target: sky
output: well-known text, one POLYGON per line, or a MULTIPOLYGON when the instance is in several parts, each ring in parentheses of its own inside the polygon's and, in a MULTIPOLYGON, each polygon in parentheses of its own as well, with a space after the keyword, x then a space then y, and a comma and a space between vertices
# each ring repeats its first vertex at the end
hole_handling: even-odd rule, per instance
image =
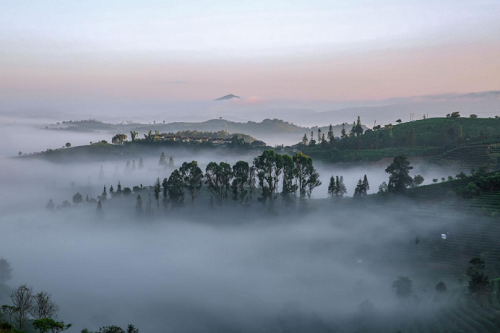
POLYGON ((373 100, 395 97, 448 93, 500 90, 500 0, 456 1, 395 1, 391 0, 355 1, 134 1, 128 0, 90 1, 36 1, 0 0, 0 99, 9 106, 25 102, 56 104, 63 101, 77 103, 119 101, 123 103, 146 101, 190 101, 209 100, 231 93, 244 97, 250 102, 270 100, 324 101, 373 100))

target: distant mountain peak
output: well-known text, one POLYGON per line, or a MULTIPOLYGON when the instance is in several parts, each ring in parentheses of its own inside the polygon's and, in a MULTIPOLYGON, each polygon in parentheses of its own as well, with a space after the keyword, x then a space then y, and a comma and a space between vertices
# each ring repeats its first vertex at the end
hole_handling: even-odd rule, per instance
POLYGON ((231 94, 227 95, 226 95, 222 97, 215 99, 215 101, 226 100, 227 100, 235 98, 239 98, 238 99, 241 97, 231 94))

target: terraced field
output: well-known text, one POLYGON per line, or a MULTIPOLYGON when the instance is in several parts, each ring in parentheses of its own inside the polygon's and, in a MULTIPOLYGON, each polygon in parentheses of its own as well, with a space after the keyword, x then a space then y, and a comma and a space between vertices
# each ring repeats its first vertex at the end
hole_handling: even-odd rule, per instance
POLYGON ((461 170, 468 171, 472 169, 476 169, 483 166, 494 164, 496 164, 496 160, 492 159, 490 155, 490 150, 489 146, 485 145, 478 145, 474 146, 463 146, 455 148, 437 156, 432 160, 432 163, 445 166, 453 163, 461 168, 461 170))

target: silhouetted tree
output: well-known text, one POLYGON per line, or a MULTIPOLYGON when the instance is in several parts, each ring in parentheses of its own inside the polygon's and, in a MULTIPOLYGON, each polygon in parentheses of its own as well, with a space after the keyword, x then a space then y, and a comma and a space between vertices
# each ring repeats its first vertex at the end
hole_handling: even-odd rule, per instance
POLYGON ((470 266, 467 268, 466 274, 469 278, 468 286, 468 290, 471 295, 484 295, 488 293, 490 288, 489 278, 485 274, 486 265, 484 261, 480 257, 475 257, 469 261, 470 266))
POLYGON ((67 149, 68 148, 71 147, 71 143, 69 142, 68 141, 65 145, 67 149))
POLYGON ((176 168, 172 173, 169 178, 168 183, 168 190, 169 198, 173 206, 178 207, 182 206, 184 201, 184 181, 182 176, 180 172, 176 168))
POLYGON ((333 145, 334 141, 335 141, 333 129, 333 126, 330 124, 329 126, 328 135, 327 135, 329 143, 332 145, 333 145))
POLYGON ((210 162, 206 167, 205 178, 205 183, 208 189, 212 194, 215 198, 218 205, 221 205, 224 200, 226 200, 232 177, 232 170, 230 165, 221 161, 218 166, 218 164, 214 162, 210 162))
POLYGON ((30 288, 25 285, 21 285, 21 286, 14 290, 11 295, 11 301, 14 307, 17 309, 16 314, 18 322, 18 326, 20 330, 22 330, 25 322, 27 320, 29 312, 33 305, 33 295, 32 288, 30 288))
POLYGON ((202 186, 203 178, 203 174, 202 170, 198 166, 197 161, 193 161, 189 163, 184 162, 179 170, 184 182, 184 186, 187 190, 190 195, 192 204, 195 198, 197 197, 202 186))
POLYGON ((308 141, 307 134, 304 134, 304 136, 301 143, 305 146, 308 145, 309 139, 308 141))
POLYGON ((167 165, 167 163, 166 158, 164 153, 162 151, 159 161, 159 165, 162 166, 166 167, 167 165))
POLYGON ((74 204, 79 204, 83 202, 83 198, 81 194, 78 192, 73 196, 72 200, 74 204))
POLYGON ((157 205, 158 209, 159 207, 159 199, 161 191, 161 187, 159 178, 157 178, 157 179, 154 186, 154 194, 157 205))
POLYGON ((267 150, 254 159, 254 165, 256 168, 259 185, 262 191, 261 201, 265 203, 269 201, 271 205, 274 203, 275 195, 277 190, 279 177, 283 170, 283 156, 272 150, 267 150))
POLYGON ((385 170, 385 172, 390 174, 389 178, 388 191, 391 192, 405 192, 406 188, 412 185, 413 181, 412 177, 409 175, 409 171, 414 168, 411 167, 409 161, 405 155, 400 155, 395 157, 392 163, 385 170))
POLYGON ((52 210, 54 209, 55 205, 52 199, 50 199, 46 206, 47 209, 52 210))
POLYGON ((284 201, 289 205, 295 197, 298 186, 293 182, 297 176, 297 172, 293 158, 290 155, 286 154, 283 157, 283 173, 282 196, 284 201))
POLYGON ((412 293, 412 281, 407 277, 403 276, 399 276, 397 280, 393 281, 392 286, 396 291, 396 295, 400 298, 404 299, 409 297, 412 293))
POLYGON ((57 317, 58 307, 53 301, 50 294, 42 291, 37 294, 33 296, 33 304, 29 311, 29 312, 34 319, 53 318, 57 317))
POLYGON ((233 194, 233 199, 242 203, 245 203, 247 195, 248 190, 246 188, 250 175, 250 167, 248 163, 244 161, 238 161, 233 167, 233 180, 231 185, 233 194))
POLYGON ((330 197, 334 197, 336 188, 335 178, 332 175, 329 182, 328 191, 328 196, 330 197))

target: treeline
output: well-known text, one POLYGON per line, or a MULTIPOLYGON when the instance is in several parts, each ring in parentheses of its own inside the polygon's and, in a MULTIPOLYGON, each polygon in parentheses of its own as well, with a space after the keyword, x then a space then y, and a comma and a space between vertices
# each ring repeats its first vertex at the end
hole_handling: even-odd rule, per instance
MULTIPOLYGON (((58 316, 59 312, 59 307, 53 300, 51 294, 44 291, 35 293, 32 288, 23 284, 10 292, 10 304, 5 304, 0 306, 0 333, 30 333, 35 331, 41 333, 59 333, 67 330, 73 326, 59 320, 58 316)), ((97 332, 91 332, 85 329, 80 332, 85 333, 139 333, 139 330, 132 325, 129 325, 125 330, 117 326, 109 326, 101 327, 97 332)), ((12 278, 12 269, 10 264, 7 260, 2 258, 0 261, 0 286, 5 286, 5 283, 12 278)))

